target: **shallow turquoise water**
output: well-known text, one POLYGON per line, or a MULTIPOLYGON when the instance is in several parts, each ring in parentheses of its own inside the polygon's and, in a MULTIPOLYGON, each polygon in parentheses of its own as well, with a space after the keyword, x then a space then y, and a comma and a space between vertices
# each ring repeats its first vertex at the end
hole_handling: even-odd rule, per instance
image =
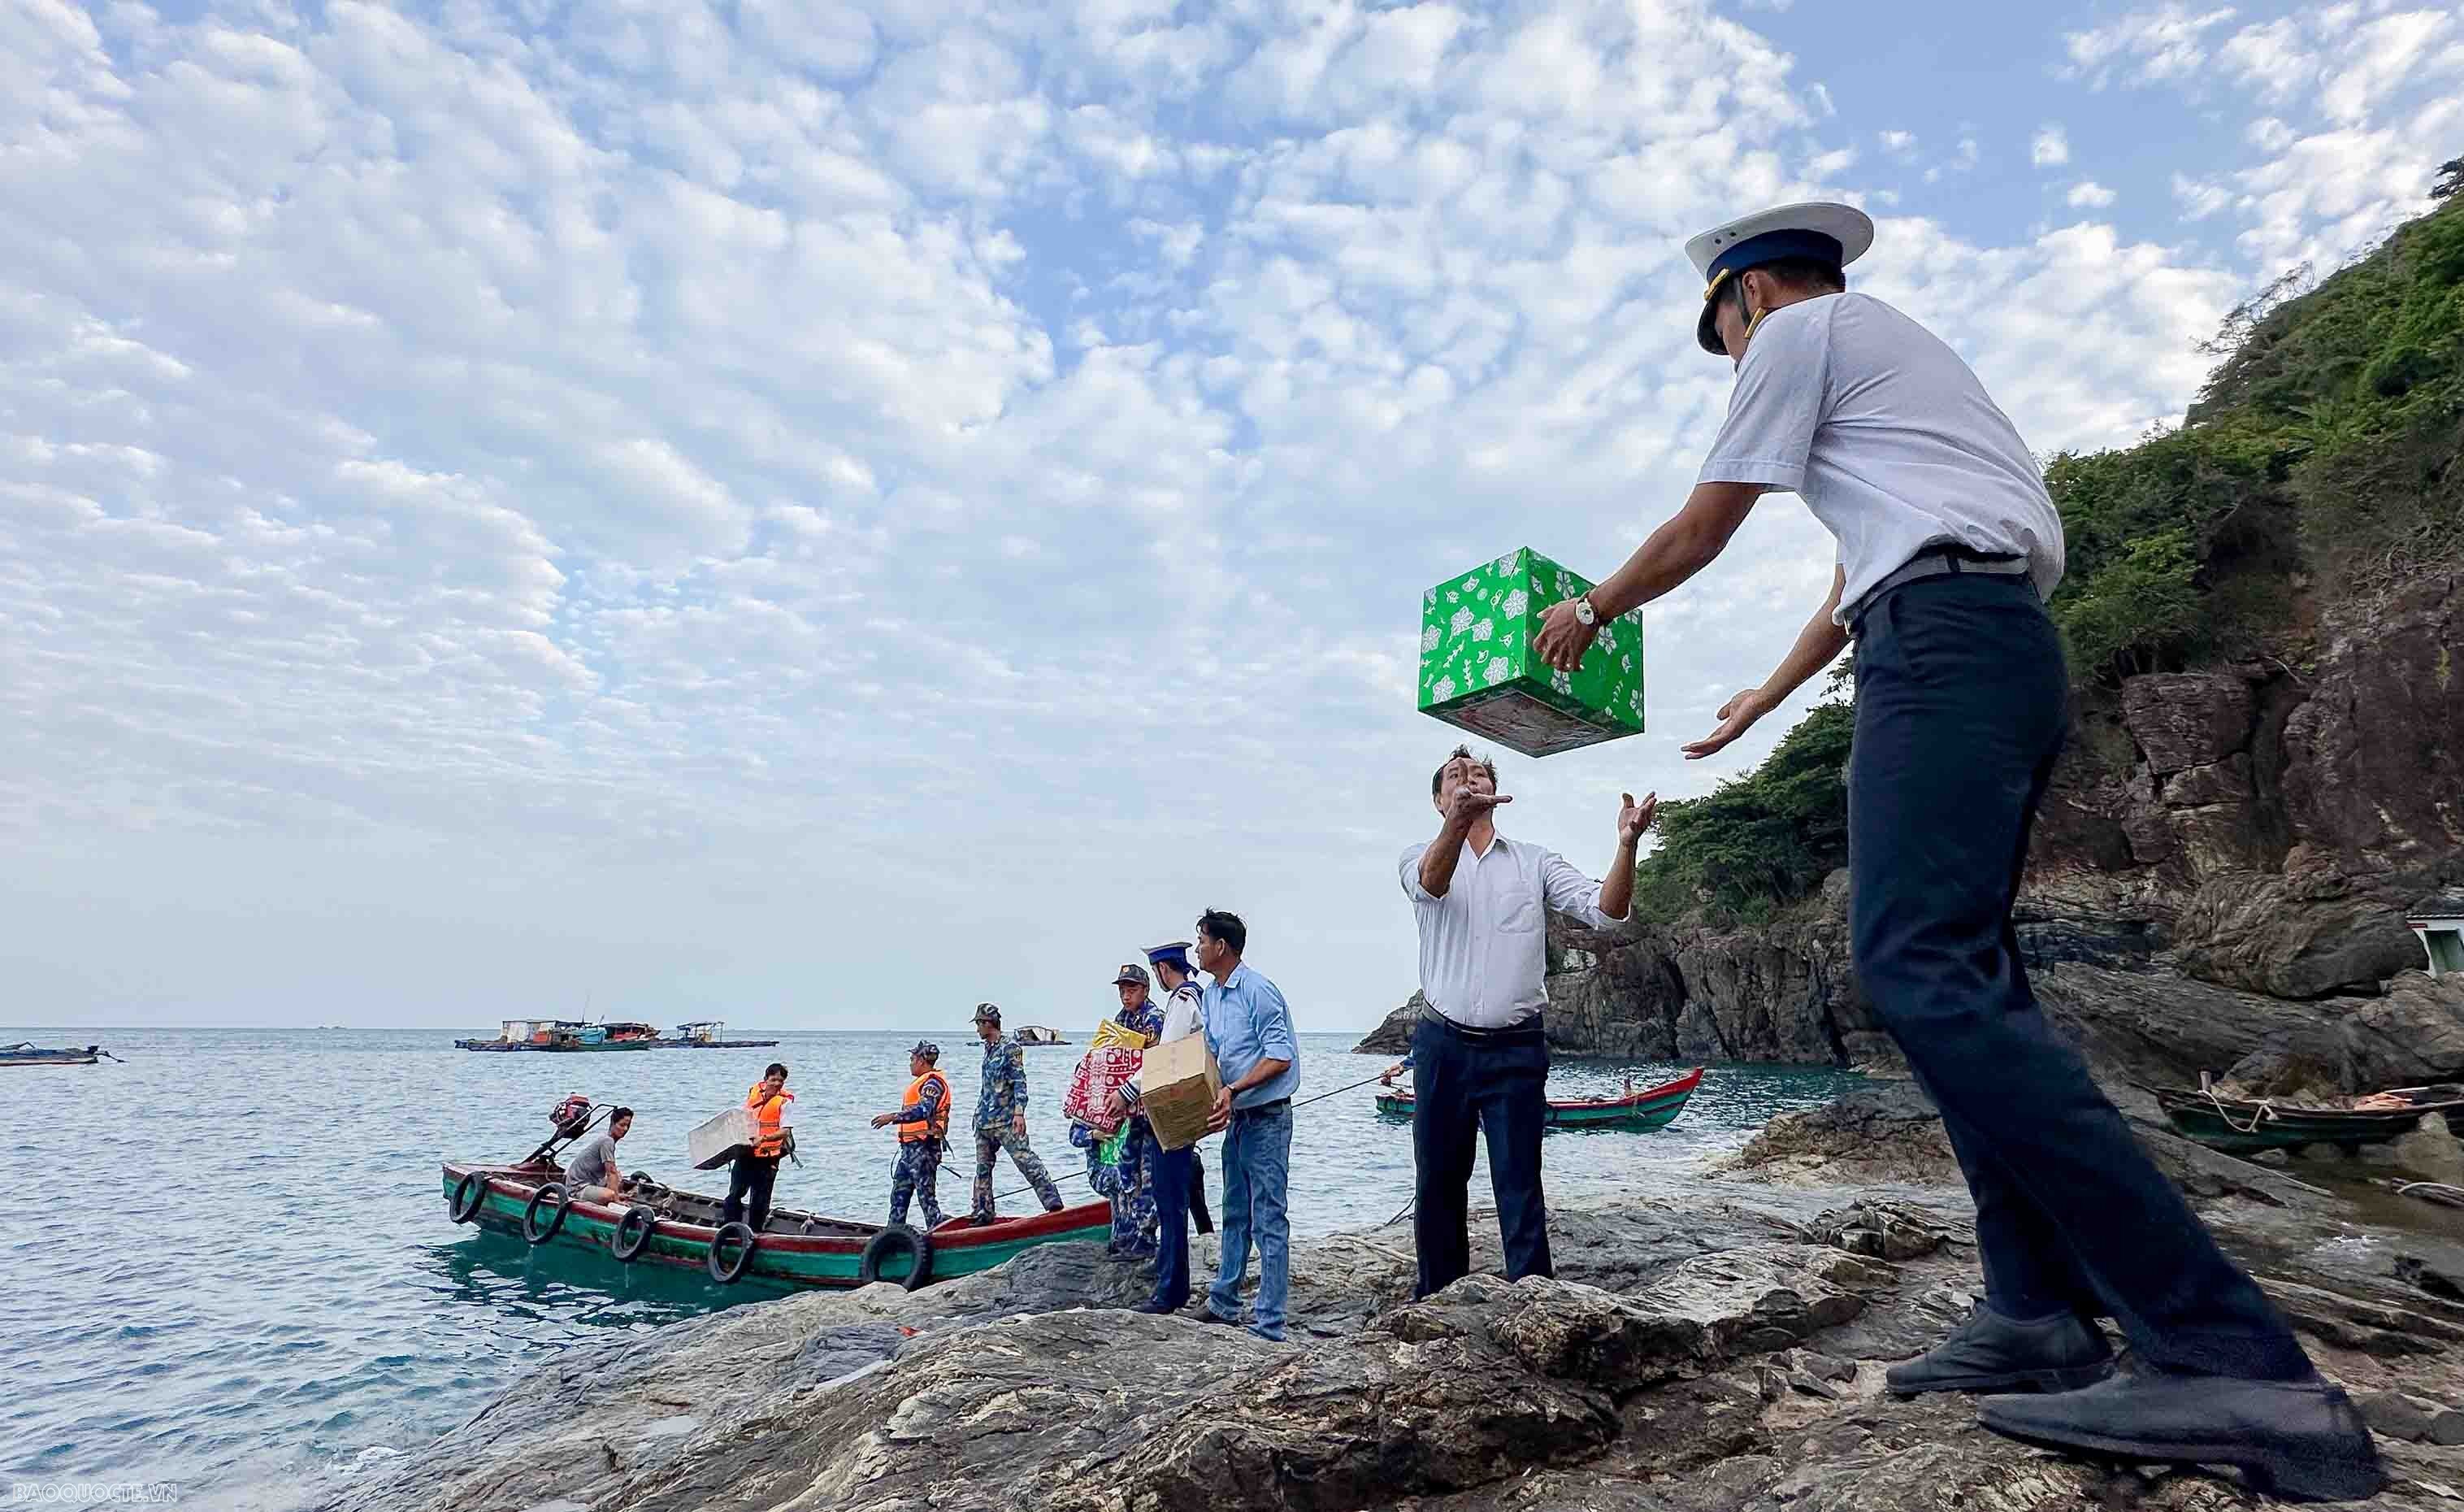
MULTIPOLYGON (((777 1049, 574 1056, 459 1053, 443 1034, 385 1032, 11 1030, 0 1038, 102 1044, 127 1064, 0 1072, 0 1148, 18 1213, 0 1244, 0 1501, 13 1486, 171 1482, 183 1506, 286 1509, 333 1491, 359 1468, 460 1423, 535 1361, 610 1330, 639 1329, 765 1294, 473 1233, 449 1223, 438 1181, 445 1157, 518 1157, 547 1133, 546 1108, 569 1091, 636 1108, 624 1166, 701 1190, 724 1190, 724 1172, 693 1172, 684 1157, 684 1131, 737 1100, 772 1057, 790 1063, 804 1163, 782 1171, 777 1200, 857 1218, 884 1217, 893 1137, 864 1125, 904 1088, 907 1034, 783 1034, 777 1049)), ((1554 1201, 1682 1192, 1680 1167, 1739 1144, 1775 1111, 1827 1100, 1845 1078, 1819 1069, 1715 1067, 1677 1124, 1654 1134, 1573 1133, 1551 1136, 1547 1169, 1554 1201)), ((1366 1087, 1299 1110, 1293 1155, 1295 1226, 1306 1234, 1385 1223, 1410 1197, 1409 1128, 1377 1119, 1366 1087)), ((1056 1106, 1077 1051, 1032 1050, 1033 1140, 1073 1201, 1086 1193, 1056 1106)), ((1387 1057, 1350 1056, 1347 1035, 1304 1035, 1303 1099, 1375 1074, 1387 1057)), ((1665 1079, 1681 1067, 1560 1062, 1551 1091, 1569 1096, 1665 1079)), ((972 1109, 979 1057, 970 1034, 938 1033, 962 1112, 972 1109)), ((939 1188, 945 1209, 963 1210, 972 1166, 957 1149, 939 1188)), ((1022 1186, 1004 1161, 996 1190, 1022 1186)))

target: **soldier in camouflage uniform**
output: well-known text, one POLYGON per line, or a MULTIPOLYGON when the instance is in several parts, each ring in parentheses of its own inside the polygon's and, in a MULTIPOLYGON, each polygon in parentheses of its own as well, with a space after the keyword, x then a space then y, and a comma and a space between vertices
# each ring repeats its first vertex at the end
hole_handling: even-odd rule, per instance
MULTIPOLYGON (((1155 1256, 1157 1212, 1153 1187, 1155 1138, 1143 1115, 1129 1116, 1129 1137, 1121 1144, 1117 1164, 1104 1165, 1097 1147, 1089 1147, 1089 1186, 1111 1202, 1112 1231, 1107 1253, 1133 1259, 1149 1259, 1155 1256)), ((1147 968, 1133 963, 1121 966, 1114 981, 1122 1002, 1114 1020, 1142 1036, 1150 1047, 1160 1039, 1163 1027, 1163 1006, 1152 1000, 1147 968)))
POLYGON ((891 1223, 905 1224, 912 1200, 919 1199, 926 1231, 937 1228, 944 1219, 937 1198, 937 1175, 945 1146, 953 1098, 948 1078, 937 1070, 938 1047, 921 1040, 911 1053, 912 1081, 900 1110, 873 1117, 873 1128, 894 1125, 899 1129, 899 1153, 891 1184, 891 1223))
POLYGON ((1029 1146, 1025 1113, 1029 1097, 1022 1046, 1002 1034, 999 1006, 983 1002, 976 1009, 975 1023, 986 1048, 975 1125, 977 1161, 973 1191, 972 1221, 979 1225, 991 1223, 995 1216, 992 1179, 996 1156, 1005 1149, 1035 1191, 1046 1212, 1058 1212, 1064 1205, 1057 1189, 1042 1162, 1029 1146))

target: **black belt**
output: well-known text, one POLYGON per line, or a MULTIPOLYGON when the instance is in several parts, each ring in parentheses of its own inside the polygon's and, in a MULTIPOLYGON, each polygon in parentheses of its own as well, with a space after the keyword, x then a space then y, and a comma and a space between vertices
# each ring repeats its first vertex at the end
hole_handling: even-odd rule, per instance
POLYGON ((1232 1117, 1254 1116, 1265 1115, 1289 1106, 1291 1099, 1287 1096, 1271 1101, 1245 1107, 1237 1107, 1232 1110, 1232 1117))
POLYGON ((1421 1019, 1434 1024, 1472 1043, 1521 1043, 1544 1036, 1545 1031, 1541 1016, 1537 1012, 1513 1025, 1495 1028, 1478 1028, 1464 1025, 1449 1018, 1425 1003, 1419 1012, 1421 1019))
POLYGON ((1867 590, 1850 609, 1845 620, 1852 630, 1885 593, 1918 579, 1943 575, 1976 575, 2005 579, 2034 587, 2026 557, 2017 553, 1988 553, 1959 545, 1947 543, 1924 547, 1867 590))

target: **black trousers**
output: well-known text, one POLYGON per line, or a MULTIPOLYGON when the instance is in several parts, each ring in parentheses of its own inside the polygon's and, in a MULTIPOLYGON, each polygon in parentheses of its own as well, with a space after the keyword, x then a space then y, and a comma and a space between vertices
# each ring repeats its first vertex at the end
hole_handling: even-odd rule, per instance
POLYGON ((1427 1297, 1468 1272, 1467 1189, 1479 1138, 1485 1138, 1508 1279, 1553 1275, 1541 1177, 1541 1145, 1545 1121, 1545 1081, 1551 1058, 1541 1028, 1492 1036, 1469 1036, 1443 1020, 1424 1014, 1415 1028, 1413 1052, 1417 1276, 1415 1297, 1427 1297))
POLYGON ((748 1194, 750 1201, 750 1226, 757 1234, 765 1232, 771 1210, 772 1194, 781 1156, 758 1157, 748 1150, 737 1156, 731 1168, 730 1190, 723 1207, 721 1224, 745 1220, 748 1194))
POLYGON ((2147 1362, 2174 1370, 2262 1378, 2303 1378, 2311 1367, 2291 1332, 2250 1278, 2224 1256, 2171 1183, 2159 1172, 2031 994, 2011 920, 2033 822, 2066 728, 2067 680, 2057 634, 2025 578, 1966 573, 1919 580, 1891 590, 1859 611, 1854 746, 1849 764, 1850 919, 1855 966, 1874 1010, 1942 1112, 1974 1201, 1989 1305, 2021 1319, 2061 1310, 2114 1317, 2147 1362))

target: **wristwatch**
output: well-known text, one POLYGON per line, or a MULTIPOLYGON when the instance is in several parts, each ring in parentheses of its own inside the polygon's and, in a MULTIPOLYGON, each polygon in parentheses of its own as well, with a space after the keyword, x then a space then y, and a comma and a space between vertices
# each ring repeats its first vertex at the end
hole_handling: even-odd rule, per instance
POLYGON ((1580 624, 1586 627, 1595 627, 1597 622, 1597 613, 1587 593, 1573 600, 1575 617, 1580 624))

